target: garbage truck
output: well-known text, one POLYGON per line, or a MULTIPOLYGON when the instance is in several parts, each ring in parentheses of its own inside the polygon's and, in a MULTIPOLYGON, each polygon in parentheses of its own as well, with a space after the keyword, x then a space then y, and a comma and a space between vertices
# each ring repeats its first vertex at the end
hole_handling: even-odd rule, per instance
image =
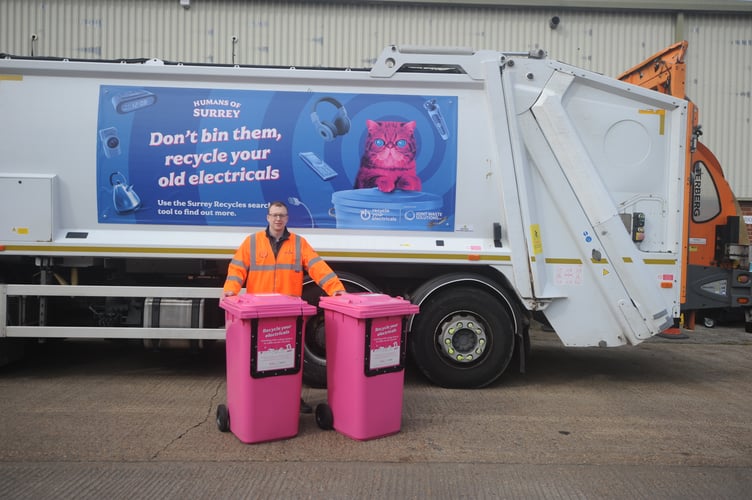
MULTIPOLYGON (((344 69, 188 64, 153 59, 101 61, 0 56, 0 355, 8 361, 30 342, 73 338, 132 339, 153 348, 181 345, 196 348, 224 339, 224 318, 217 307, 229 260, 247 233, 265 228, 268 204, 279 199, 289 206, 289 227, 305 237, 338 274, 350 292, 376 292, 405 297, 420 308, 404 320, 411 362, 435 385, 473 389, 491 384, 512 366, 524 370, 533 320, 548 324, 566 347, 635 345, 677 324, 687 287, 688 209, 692 195, 687 168, 694 140, 687 100, 553 60, 542 51, 524 52, 388 46, 370 69, 344 69)), ((326 385, 325 325, 322 314, 309 320, 305 334, 304 380, 313 387, 326 385)), ((323 291, 307 280, 303 299, 316 306, 323 291)))

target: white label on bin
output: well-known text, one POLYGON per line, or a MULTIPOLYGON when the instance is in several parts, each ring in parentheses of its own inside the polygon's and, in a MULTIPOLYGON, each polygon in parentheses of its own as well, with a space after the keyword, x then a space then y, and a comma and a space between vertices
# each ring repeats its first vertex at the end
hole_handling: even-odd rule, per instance
POLYGON ((276 350, 271 350, 260 352, 258 354, 258 362, 257 366, 259 372, 274 370, 294 368, 295 364, 295 349, 290 344, 284 348, 276 350))
POLYGON ((288 369, 295 367, 295 332, 294 323, 286 323, 266 324, 259 328, 258 336, 257 371, 261 372, 273 370, 288 369))
POLYGON ((382 368, 395 366, 400 364, 401 330, 401 321, 385 323, 378 323, 374 321, 372 329, 370 345, 370 360, 369 369, 374 370, 382 368))

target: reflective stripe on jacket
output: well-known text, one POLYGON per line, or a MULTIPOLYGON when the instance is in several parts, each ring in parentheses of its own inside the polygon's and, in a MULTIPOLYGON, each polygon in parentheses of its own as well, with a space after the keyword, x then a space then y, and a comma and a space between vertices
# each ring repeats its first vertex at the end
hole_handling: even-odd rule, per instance
POLYGON ((227 279, 224 285, 224 292, 231 291, 237 295, 245 282, 247 293, 278 293, 295 296, 302 296, 304 270, 329 296, 340 290, 345 290, 343 285, 332 270, 303 237, 290 233, 289 239, 283 241, 276 258, 265 230, 246 237, 235 253, 228 267, 227 279))

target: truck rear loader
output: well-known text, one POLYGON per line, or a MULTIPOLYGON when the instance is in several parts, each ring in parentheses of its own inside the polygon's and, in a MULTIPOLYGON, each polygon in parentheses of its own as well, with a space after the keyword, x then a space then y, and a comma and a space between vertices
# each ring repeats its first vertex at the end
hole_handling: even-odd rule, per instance
MULTIPOLYGON (((378 291, 409 298, 421 311, 405 321, 411 359, 430 381, 445 387, 478 388, 496 381, 516 358, 524 368, 532 320, 547 321, 566 346, 631 346, 674 326, 680 315, 686 278, 689 185, 687 173, 693 137, 686 100, 548 59, 543 52, 521 53, 387 46, 371 70, 194 65, 153 60, 91 61, 0 56, 0 348, 8 359, 19 340, 57 338, 138 338, 153 347, 179 343, 200 347, 205 342, 224 339, 224 319, 217 305, 230 257, 247 233, 265 227, 268 203, 279 199, 289 204, 289 227, 305 237, 338 273, 350 292, 378 291)), ((305 337, 305 382, 315 386, 325 385, 324 323, 321 315, 309 321, 305 337)), ((309 281, 303 297, 314 306, 323 292, 309 281)))
POLYGON ((743 316, 747 333, 752 331, 752 277, 749 264, 749 238, 741 208, 732 189, 724 175, 720 162, 708 147, 701 142, 702 129, 699 122, 699 108, 686 95, 686 57, 688 41, 680 41, 662 50, 619 76, 620 80, 688 100, 690 125, 692 130, 691 156, 687 168, 690 190, 686 215, 688 222, 688 256, 686 266, 686 295, 682 303, 684 322, 689 328, 694 328, 696 314, 701 314, 706 327, 714 326, 716 317, 730 312, 732 316, 743 316))

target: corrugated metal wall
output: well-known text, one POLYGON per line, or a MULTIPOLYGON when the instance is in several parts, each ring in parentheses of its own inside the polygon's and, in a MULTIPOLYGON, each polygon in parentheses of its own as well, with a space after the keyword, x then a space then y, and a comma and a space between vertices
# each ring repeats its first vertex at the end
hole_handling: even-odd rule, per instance
POLYGON ((523 50, 543 48, 558 59, 614 75, 624 68, 624 60, 630 65, 673 41, 673 18, 670 14, 652 13, 642 14, 528 9, 375 5, 193 0, 190 9, 181 8, 178 1, 57 0, 49 1, 0 0, 0 51, 23 55, 33 55, 113 59, 151 57, 183 62, 342 67, 369 67, 387 44, 462 46, 478 49, 523 50), (549 29, 549 20, 556 15, 562 20, 556 30, 549 29))
POLYGON ((689 97, 700 106, 700 119, 704 132, 702 140, 716 155, 724 168, 725 174, 739 197, 752 200, 752 16, 723 16, 705 15, 688 17, 686 35, 689 45, 687 60, 688 72, 687 92, 689 97))
MULTIPOLYGON (((294 66, 369 67, 384 47, 391 44, 455 46, 516 51, 544 48, 552 58, 615 76, 676 40, 676 14, 658 12, 554 9, 380 4, 328 4, 297 2, 257 2, 234 0, 192 0, 189 10, 181 7, 178 0, 0 0, 0 51, 13 54, 107 59, 153 57, 174 61, 294 66), (557 29, 551 30, 548 21, 554 16, 561 18, 557 29)), ((686 16, 684 37, 689 40, 689 92, 700 107, 705 131, 704 142, 719 156, 738 195, 752 200, 752 175, 747 168, 752 159, 749 140, 752 135, 752 16, 745 14, 692 14, 686 16)))

